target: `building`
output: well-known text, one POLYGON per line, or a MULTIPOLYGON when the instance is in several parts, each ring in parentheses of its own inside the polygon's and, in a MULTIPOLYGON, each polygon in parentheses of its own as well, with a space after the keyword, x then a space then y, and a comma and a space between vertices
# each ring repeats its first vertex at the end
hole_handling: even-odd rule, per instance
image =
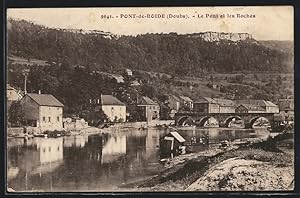
POLYGON ((65 130, 70 131, 82 130, 83 129, 88 128, 88 122, 86 122, 83 118, 75 117, 71 117, 73 118, 67 117, 69 118, 63 118, 63 126, 65 130))
POLYGON ((171 153, 178 154, 184 154, 185 152, 185 147, 184 145, 186 141, 178 132, 171 132, 167 134, 160 140, 160 146, 162 154, 167 154, 171 153))
POLYGON ((113 96, 111 95, 101 95, 101 108, 102 110, 106 115, 110 121, 115 122, 125 122, 126 120, 126 105, 122 102, 113 96))
POLYGON ((256 106, 260 106, 264 109, 266 113, 279 113, 279 107, 270 101, 262 100, 238 100, 237 101, 236 100, 237 106, 241 104, 248 104, 256 106))
POLYGON ((258 105, 250 104, 240 104, 235 110, 236 113, 265 113, 265 112, 264 108, 258 105))
POLYGON ((7 84, 7 101, 19 101, 22 97, 22 95, 14 88, 9 84, 7 84))
POLYGON ((125 69, 125 74, 128 76, 132 76, 133 75, 132 70, 128 69, 125 69))
POLYGON ((180 105, 180 100, 177 96, 173 95, 168 95, 168 106, 171 110, 175 110, 177 112, 179 111, 180 105))
POLYGON ((57 99, 52 95, 48 94, 43 94, 27 93, 20 101, 20 103, 23 109, 24 113, 24 117, 28 125, 39 128, 41 131, 50 130, 62 130, 63 128, 63 122, 62 118, 63 114, 63 109, 64 105, 57 99))
POLYGON ((179 96, 180 102, 181 109, 182 107, 185 111, 186 110, 192 111, 193 109, 193 99, 192 101, 189 97, 183 96, 179 96))
POLYGON ((279 106, 279 108, 280 114, 284 116, 285 118, 285 120, 289 121, 293 121, 294 119, 294 99, 280 99, 278 104, 279 106))
POLYGON ((153 120, 158 120, 160 116, 159 117, 160 108, 159 104, 148 97, 144 96, 142 96, 138 102, 137 106, 138 108, 144 116, 146 120, 144 121, 151 122, 153 120))
POLYGON ((141 84, 136 80, 134 80, 130 82, 130 86, 140 86, 141 84))
POLYGON ((13 102, 19 101, 22 97, 22 94, 14 88, 11 85, 7 84, 7 109, 9 110, 13 102))
POLYGON ((199 101, 194 102, 194 106, 193 110, 194 112, 205 113, 219 113, 220 109, 220 105, 213 99, 208 97, 204 97, 198 100, 199 101))
POLYGON ((233 100, 223 99, 217 98, 213 98, 214 101, 218 104, 219 104, 219 113, 235 113, 236 104, 233 100))

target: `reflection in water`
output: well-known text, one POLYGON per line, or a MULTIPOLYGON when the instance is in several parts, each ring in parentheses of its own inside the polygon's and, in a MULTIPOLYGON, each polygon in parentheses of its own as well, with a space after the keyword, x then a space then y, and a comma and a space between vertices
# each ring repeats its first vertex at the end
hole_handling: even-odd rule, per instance
MULTIPOLYGON (((8 168, 10 175, 7 185, 17 191, 28 190, 58 191, 87 190, 94 190, 98 191, 113 190, 118 190, 118 186, 124 183, 134 181, 157 174, 163 167, 159 162, 161 156, 159 147, 160 139, 170 131, 150 129, 142 131, 133 129, 125 131, 121 131, 110 134, 103 134, 87 136, 74 136, 59 138, 34 138, 27 141, 19 141, 12 140, 8 142, 8 168)), ((188 146, 191 151, 199 151, 208 149, 223 140, 231 141, 236 139, 240 139, 252 137, 261 137, 268 134, 268 131, 263 129, 247 130, 242 130, 210 128, 211 129, 179 130, 180 135, 184 137, 188 146)))

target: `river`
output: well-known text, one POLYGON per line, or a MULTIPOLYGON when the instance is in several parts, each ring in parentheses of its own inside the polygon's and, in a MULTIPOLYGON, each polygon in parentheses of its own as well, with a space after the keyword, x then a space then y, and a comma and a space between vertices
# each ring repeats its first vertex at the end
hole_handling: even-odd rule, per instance
MULTIPOLYGON (((147 177, 153 176, 163 169, 163 165, 159 161, 161 157, 159 146, 160 142, 159 139, 169 132, 167 129, 154 129, 140 130, 127 128, 111 134, 103 134, 87 136, 69 136, 57 138, 33 138, 28 140, 13 138, 8 140, 7 158, 8 178, 8 187, 18 191, 66 192, 71 191, 113 191, 124 190, 118 187, 123 184, 140 180, 147 177)), ((247 138, 264 137, 270 135, 266 129, 253 129, 249 130, 241 129, 226 129, 216 128, 180 130, 178 131, 189 143, 192 137, 200 138, 203 137, 208 137, 208 144, 195 146, 195 150, 203 150, 207 149, 223 140, 231 140, 247 138)))

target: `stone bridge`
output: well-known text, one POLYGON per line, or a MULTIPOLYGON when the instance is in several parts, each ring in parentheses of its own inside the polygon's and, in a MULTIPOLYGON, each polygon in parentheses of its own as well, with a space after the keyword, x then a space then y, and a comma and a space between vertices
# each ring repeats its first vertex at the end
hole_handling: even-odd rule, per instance
POLYGON ((181 126, 182 126, 189 122, 196 126, 203 127, 206 121, 210 118, 215 118, 218 122, 220 127, 229 127, 230 122, 234 119, 239 120, 243 120, 245 125, 245 128, 252 128, 254 123, 257 119, 262 117, 265 118, 272 124, 274 119, 274 113, 208 113, 186 112, 180 112, 175 115, 175 124, 181 126))

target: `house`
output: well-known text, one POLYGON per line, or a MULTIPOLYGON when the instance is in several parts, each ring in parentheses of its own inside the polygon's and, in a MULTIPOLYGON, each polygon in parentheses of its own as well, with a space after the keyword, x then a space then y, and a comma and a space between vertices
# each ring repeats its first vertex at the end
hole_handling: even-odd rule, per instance
POLYGON ((134 80, 130 82, 130 86, 140 86, 141 84, 136 80, 134 80))
POLYGON ((125 74, 128 76, 132 76, 133 75, 132 70, 128 69, 125 69, 125 74))
POLYGON ((138 108, 144 116, 146 120, 144 121, 151 122, 153 120, 158 120, 160 116, 159 117, 160 108, 159 104, 148 97, 144 96, 142 96, 138 102, 137 106, 138 108))
POLYGON ((171 110, 175 110, 177 112, 179 111, 180 105, 180 100, 177 96, 173 95, 168 95, 168 105, 171 110))
POLYGON ((223 99, 217 98, 213 98, 214 101, 218 104, 219 104, 219 113, 235 113, 236 104, 233 100, 223 99))
POLYGON ((284 116, 285 118, 285 120, 289 121, 293 121, 294 119, 294 99, 280 99, 278 104, 279 106, 279 108, 280 114, 284 116))
POLYGON ((117 83, 124 83, 125 81, 124 82, 124 77, 122 75, 116 74, 111 74, 110 76, 115 79, 117 83))
POLYGON ((24 117, 28 125, 39 128, 41 131, 50 130, 62 130, 63 128, 63 122, 62 118, 63 114, 63 109, 64 105, 57 99, 52 95, 48 94, 44 94, 28 93, 20 100, 20 103, 23 109, 24 113, 24 117))
POLYGON ((236 113, 265 113, 265 112, 264 108, 258 105, 250 104, 240 104, 235 110, 236 113))
POLYGON ((184 154, 185 150, 184 145, 186 141, 178 132, 171 132, 166 135, 160 140, 160 147, 161 152, 165 154, 171 153, 180 154, 178 153, 184 154))
POLYGON ((194 102, 194 107, 193 111, 195 112, 204 113, 219 113, 220 109, 220 105, 213 99, 208 97, 203 97, 198 100, 199 101, 194 102))
POLYGON ((117 122, 125 122, 126 120, 126 105, 115 97, 111 95, 101 95, 101 108, 102 110, 106 115, 110 121, 117 122))
POLYGON ((265 111, 267 113, 279 113, 279 107, 270 101, 262 100, 238 100, 236 101, 237 105, 244 104, 249 104, 257 106, 261 106, 265 111))
POLYGON ((10 108, 12 103, 16 101, 18 101, 23 97, 21 93, 11 86, 12 85, 7 84, 7 109, 9 110, 10 108))
POLYGON ((63 126, 65 130, 69 131, 73 131, 80 130, 84 129, 88 127, 88 121, 87 123, 84 119, 77 117, 71 117, 73 118, 67 117, 69 118, 63 118, 63 126))
POLYGON ((192 111, 193 109, 193 99, 192 101, 189 97, 183 96, 179 96, 180 102, 181 107, 185 109, 186 110, 192 111))
POLYGON ((113 79, 118 83, 124 83, 125 81, 124 82, 124 77, 122 75, 116 74, 107 73, 107 72, 94 71, 93 73, 101 74, 102 75, 111 79, 113 79))
POLYGON ((19 92, 9 84, 7 84, 7 101, 19 101, 22 97, 23 96, 19 93, 21 92, 19 92))

